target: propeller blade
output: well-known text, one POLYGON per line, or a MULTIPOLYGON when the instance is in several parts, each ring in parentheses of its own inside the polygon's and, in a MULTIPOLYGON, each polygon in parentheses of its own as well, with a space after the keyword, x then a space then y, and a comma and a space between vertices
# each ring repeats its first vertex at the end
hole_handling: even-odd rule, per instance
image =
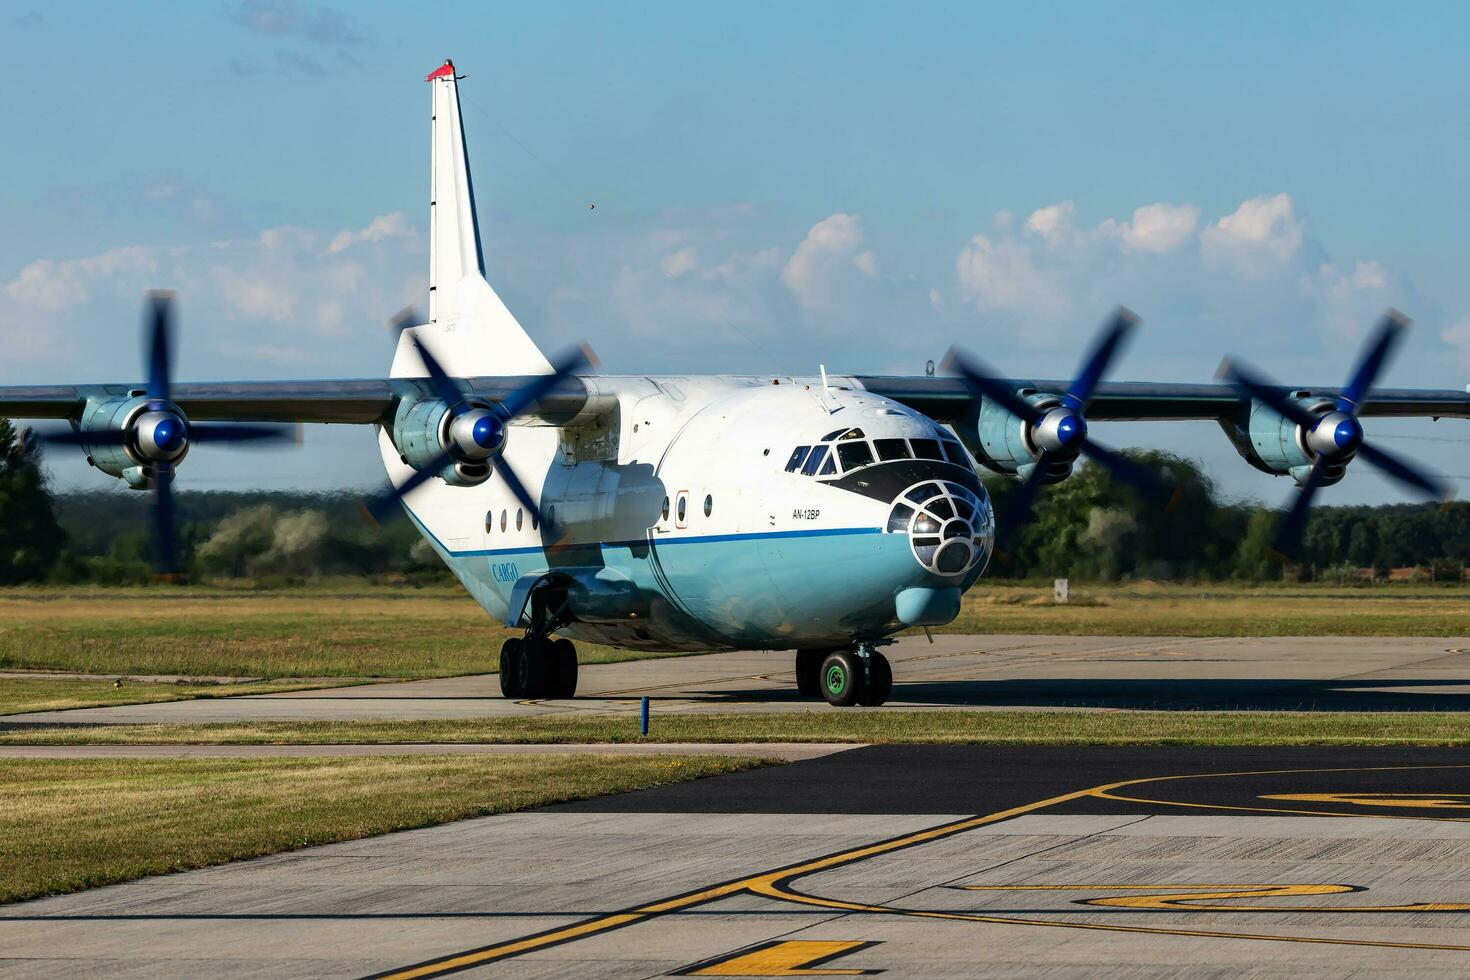
POLYGON ((453 455, 446 450, 423 468, 415 470, 406 481, 394 490, 379 496, 364 506, 364 510, 374 523, 381 521, 392 509, 395 505, 415 489, 440 473, 444 467, 453 461, 453 455))
POLYGON ((515 418, 531 405, 549 392, 564 378, 595 362, 595 357, 587 347, 582 346, 553 363, 553 373, 540 376, 509 395, 499 404, 507 419, 515 418))
POLYGON ((1272 547, 1278 558, 1287 559, 1296 557, 1303 535, 1313 497, 1321 488, 1325 479, 1326 465, 1319 459, 1313 466, 1306 482, 1300 489, 1292 506, 1280 521, 1272 547))
POLYGON ((274 425, 218 424, 190 424, 188 432, 190 441, 197 443, 261 442, 268 443, 294 443, 299 445, 302 441, 302 431, 300 425, 274 425))
POLYGON ((109 430, 84 433, 70 430, 59 430, 57 431, 34 431, 31 438, 35 441, 47 445, 92 446, 110 446, 125 445, 129 434, 119 430, 109 430))
POLYGON ((958 373, 971 388, 1000 405, 1012 414, 1034 425, 1040 422, 1045 414, 1034 405, 1019 396, 1012 387, 996 379, 995 373, 983 362, 961 352, 956 348, 951 348, 944 360, 942 365, 945 370, 958 373))
POLYGON ((160 573, 167 577, 178 573, 176 551, 172 482, 175 468, 170 463, 158 463, 153 466, 154 482, 153 516, 156 557, 160 573))
POLYGON ((465 394, 442 367, 427 345, 416 336, 413 340, 420 357, 428 372, 430 384, 436 396, 451 407, 461 402, 465 394))
POLYGON ((1134 462, 1115 450, 1097 443, 1089 437, 1084 440, 1081 446, 1081 452, 1094 462, 1105 468, 1113 478, 1156 500, 1167 499, 1169 491, 1150 470, 1134 462))
POLYGON ((1125 308, 1119 307, 1094 343, 1093 347, 1084 359, 1077 377, 1068 388, 1065 394, 1070 407, 1084 411, 1090 402, 1097 385, 1105 374, 1121 347, 1139 322, 1137 316, 1125 308))
POLYGON ((1037 494, 1042 482, 1043 468, 1046 462, 1046 455, 1043 451, 1038 457, 1032 471, 1026 480, 1022 482, 1007 505, 1004 528, 998 530, 996 548, 1003 552, 1009 551, 1018 533, 1030 518, 1037 494))
POLYGON ((1357 454, 1371 465, 1400 482, 1421 490, 1432 497, 1447 501, 1453 491, 1451 486, 1427 474, 1420 469, 1383 450, 1376 448, 1365 443, 1358 448, 1357 454))
POLYGON ((1262 378, 1236 361, 1226 361, 1221 372, 1240 390, 1266 405, 1284 417, 1309 431, 1316 426, 1319 418, 1308 412, 1298 403, 1283 396, 1262 378))
POLYGON ((1336 406, 1338 410, 1355 414, 1359 411, 1361 404, 1409 323, 1406 317, 1395 310, 1390 310, 1379 323, 1353 375, 1338 397, 1336 406))
POLYGON ((545 521, 539 507, 507 459, 500 454, 493 458, 496 471, 521 503, 525 507, 533 522, 542 527, 543 535, 552 536, 553 530, 549 523, 545 521))
MULTIPOLYGON (((437 397, 448 405, 453 406, 463 400, 464 393, 444 369, 423 338, 413 334, 411 340, 427 371, 431 387, 437 397)), ((417 311, 412 307, 405 307, 390 319, 390 327, 400 334, 413 327, 423 325, 417 311)))
POLYGON ((171 355, 172 341, 172 303, 174 294, 170 291, 156 290, 149 293, 146 328, 148 332, 147 371, 146 393, 150 400, 167 401, 170 394, 171 355))

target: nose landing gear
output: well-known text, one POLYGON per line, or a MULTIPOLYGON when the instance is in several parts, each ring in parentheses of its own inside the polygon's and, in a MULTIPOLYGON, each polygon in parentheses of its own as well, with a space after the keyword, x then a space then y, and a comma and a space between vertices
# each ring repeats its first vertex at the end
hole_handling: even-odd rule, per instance
POLYGON ((796 666, 798 690, 803 696, 820 696, 833 706, 844 707, 858 705, 878 707, 888 700, 892 690, 892 668, 886 657, 867 643, 859 643, 856 647, 829 652, 817 651, 798 651, 796 666))

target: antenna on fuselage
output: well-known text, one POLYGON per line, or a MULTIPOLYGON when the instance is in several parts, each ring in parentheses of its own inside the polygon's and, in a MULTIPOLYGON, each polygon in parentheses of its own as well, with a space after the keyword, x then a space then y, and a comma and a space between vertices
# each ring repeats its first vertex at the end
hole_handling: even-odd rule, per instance
POLYGON ((821 382, 821 393, 819 399, 825 411, 832 415, 833 410, 828 404, 826 399, 830 393, 830 389, 825 364, 819 364, 819 370, 821 382))

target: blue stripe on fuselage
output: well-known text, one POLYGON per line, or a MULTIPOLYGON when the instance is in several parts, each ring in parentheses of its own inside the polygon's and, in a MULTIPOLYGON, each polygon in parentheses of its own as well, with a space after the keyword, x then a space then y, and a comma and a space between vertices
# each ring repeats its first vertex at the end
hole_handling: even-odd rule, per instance
MULTIPOLYGON (((840 536, 883 533, 880 527, 857 527, 853 528, 805 529, 784 531, 682 536, 668 534, 652 537, 653 543, 659 547, 684 544, 701 544, 768 539, 840 536)), ((545 545, 513 548, 455 550, 448 547, 411 511, 407 511, 414 524, 446 553, 456 558, 497 556, 538 553, 545 550, 545 545)), ((645 538, 603 542, 571 542, 567 546, 576 547, 625 548, 648 545, 650 538, 645 538)))

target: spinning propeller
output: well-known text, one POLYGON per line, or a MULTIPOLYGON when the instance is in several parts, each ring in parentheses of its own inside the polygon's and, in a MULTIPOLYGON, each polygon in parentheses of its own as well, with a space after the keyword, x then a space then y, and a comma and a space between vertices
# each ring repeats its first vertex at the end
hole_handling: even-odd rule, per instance
MULTIPOLYGON (((589 349, 582 347, 553 364, 553 373, 537 377, 495 404, 478 399, 467 392, 464 380, 449 376, 422 337, 413 336, 413 342, 428 373, 428 381, 436 397, 445 403, 450 414, 445 447, 439 455, 419 468, 400 486, 365 505, 365 511, 375 522, 381 520, 395 504, 454 462, 490 462, 535 522, 550 531, 536 502, 504 455, 507 439, 507 426, 538 400, 554 389, 563 379, 595 361, 589 349)), ((414 310, 406 309, 393 319, 393 326, 400 332, 420 322, 414 310)))
POLYGON ((299 426, 192 423, 171 399, 173 292, 151 291, 145 308, 146 366, 145 405, 123 427, 93 431, 78 430, 34 433, 34 438, 41 443, 88 447, 119 446, 146 470, 154 497, 153 524, 157 561, 161 574, 172 575, 177 572, 173 503, 171 485, 177 465, 192 444, 240 442, 300 442, 299 426))
POLYGON ((1409 321, 1401 314, 1391 309, 1380 322, 1348 382, 1336 398, 1334 408, 1321 415, 1309 411, 1298 401, 1285 396, 1265 378, 1237 361, 1226 360, 1220 371, 1239 392, 1261 403, 1300 427, 1304 443, 1314 456, 1310 472, 1280 524, 1273 547, 1282 557, 1294 557, 1299 546, 1314 495, 1329 481, 1329 470, 1358 456, 1396 481, 1437 498, 1447 499, 1452 488, 1439 479, 1385 451, 1365 443, 1365 431, 1357 416, 1409 321))
POLYGON ((953 348, 946 356, 943 367, 959 374, 973 392, 996 403, 1027 424, 1030 440, 1038 452, 1033 468, 1012 501, 1007 530, 1008 536, 1027 520, 1049 462, 1068 460, 1083 454, 1109 471, 1115 478, 1152 496, 1161 496, 1163 491, 1153 474, 1111 449, 1099 444, 1089 436, 1085 412, 1100 382, 1138 321, 1136 315, 1120 307, 1103 327, 1072 382, 1060 396, 1060 404, 1043 408, 1017 394, 1014 383, 1002 380, 988 365, 953 348))

